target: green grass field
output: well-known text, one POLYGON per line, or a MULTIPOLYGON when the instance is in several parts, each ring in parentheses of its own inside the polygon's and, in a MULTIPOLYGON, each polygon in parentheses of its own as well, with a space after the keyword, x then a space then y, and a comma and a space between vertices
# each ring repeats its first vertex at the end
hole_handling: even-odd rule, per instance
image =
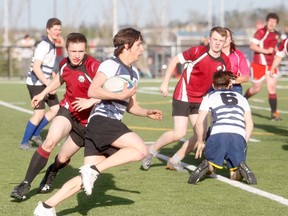
MULTIPOLYGON (((250 187, 245 184, 229 184, 218 179, 207 178, 196 185, 187 185, 188 175, 165 170, 166 160, 154 159, 150 171, 140 171, 140 162, 114 168, 102 173, 97 181, 92 196, 86 196, 83 191, 56 207, 57 215, 95 215, 99 216, 114 215, 134 216, 139 215, 173 215, 177 216, 204 215, 210 216, 219 215, 235 215, 239 216, 256 215, 287 215, 288 209, 287 165, 288 135, 287 88, 288 81, 282 78, 278 83, 278 106, 284 120, 280 122, 273 122, 269 120, 270 115, 267 97, 267 91, 264 85, 261 92, 249 100, 253 111, 254 129, 252 138, 261 142, 248 142, 248 164, 257 176, 258 184, 250 187)), ((25 84, 14 81, 0 81, 0 129, 1 133, 0 168, 0 187, 1 191, 0 202, 0 216, 32 215, 38 201, 47 199, 61 187, 63 183, 78 173, 78 169, 83 163, 83 149, 74 156, 69 166, 60 171, 55 183, 55 189, 49 194, 37 194, 37 188, 44 174, 44 170, 39 174, 32 184, 28 200, 21 202, 14 201, 9 195, 13 188, 23 180, 33 151, 22 151, 18 149, 26 124, 32 110, 30 106, 30 100, 25 84), (14 106, 8 108, 6 103, 14 106), (24 109, 13 109, 19 107, 24 109)), ((159 93, 160 80, 144 80, 139 86, 137 98, 142 106, 160 109, 164 112, 164 119, 159 122, 126 114, 124 121, 147 142, 154 141, 165 131, 172 129, 173 125, 171 115, 171 97, 164 98, 159 93)), ((181 143, 174 143, 161 150, 161 154, 171 156, 180 147, 181 143)), ((194 153, 185 158, 184 162, 193 165, 198 165, 202 160, 194 160, 194 153)), ((61 147, 61 143, 54 150, 48 163, 50 164, 61 147)), ((229 175, 227 169, 217 173, 226 179, 229 175)), ((63 88, 58 91, 58 95, 61 99, 63 94, 63 88)), ((175 79, 171 84, 171 95, 176 81, 175 79)), ((250 82, 244 85, 244 90, 250 87, 250 82)), ((192 132, 191 127, 186 137, 190 136, 192 132)), ((43 131, 42 136, 47 133, 48 127, 43 131)))

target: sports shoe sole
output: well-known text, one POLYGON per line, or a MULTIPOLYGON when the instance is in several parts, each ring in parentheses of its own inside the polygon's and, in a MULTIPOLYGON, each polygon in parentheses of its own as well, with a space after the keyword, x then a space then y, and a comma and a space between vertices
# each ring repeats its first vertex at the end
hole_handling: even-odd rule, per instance
POLYGON ((204 160, 191 174, 188 180, 188 183, 191 184, 197 184, 197 183, 209 170, 209 164, 207 160, 204 160))
POLYGON ((239 167, 239 171, 241 175, 247 182, 247 184, 257 184, 256 176, 254 174, 250 169, 245 162, 240 162, 239 167))

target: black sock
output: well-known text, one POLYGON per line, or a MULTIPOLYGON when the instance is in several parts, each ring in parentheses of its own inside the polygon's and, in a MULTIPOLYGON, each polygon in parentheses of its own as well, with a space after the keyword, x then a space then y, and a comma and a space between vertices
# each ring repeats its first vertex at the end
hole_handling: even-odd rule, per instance
POLYGON ((57 172, 61 169, 68 165, 70 161, 70 159, 64 163, 60 163, 58 159, 58 155, 56 155, 54 163, 51 165, 51 171, 56 172, 57 172))
POLYGON ((43 203, 44 208, 45 208, 49 209, 53 207, 48 205, 44 202, 43 203))
POLYGON ((30 185, 32 182, 42 169, 46 166, 49 157, 49 153, 48 156, 47 158, 47 153, 46 151, 46 155, 44 155, 38 152, 42 152, 44 151, 43 149, 39 151, 38 150, 42 147, 39 147, 35 152, 32 157, 30 161, 30 163, 26 173, 25 179, 30 185), (43 157, 44 156, 46 157, 43 157))
POLYGON ((90 168, 96 170, 99 174, 100 172, 95 165, 93 165, 89 167, 92 167, 90 168))
POLYGON ((269 99, 269 103, 271 110, 272 114, 277 111, 277 95, 275 94, 269 94, 268 101, 269 99))

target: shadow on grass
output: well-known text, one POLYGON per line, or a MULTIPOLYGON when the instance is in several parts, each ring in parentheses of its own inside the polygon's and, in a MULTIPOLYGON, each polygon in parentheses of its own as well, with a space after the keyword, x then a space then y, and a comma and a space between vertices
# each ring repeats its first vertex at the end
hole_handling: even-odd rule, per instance
MULTIPOLYGON (((283 128, 283 125, 266 124, 259 124, 255 123, 254 126, 254 128, 260 129, 266 131, 266 132, 275 134, 283 136, 288 136, 287 129, 288 128, 283 128)), ((273 123, 272 120, 271 123, 273 123)))
POLYGON ((72 208, 63 210, 59 212, 57 212, 57 215, 61 216, 62 215, 69 215, 74 213, 78 213, 81 215, 88 215, 89 210, 96 208, 112 206, 126 205, 130 205, 134 203, 134 201, 123 197, 119 197, 106 194, 108 190, 120 191, 124 192, 140 194, 140 192, 139 191, 135 191, 123 189, 119 188, 115 186, 115 181, 112 179, 114 178, 112 174, 106 173, 102 173, 99 177, 95 183, 95 187, 94 187, 92 195, 88 196, 82 191, 81 192, 77 194, 78 205, 72 208))
POLYGON ((288 151, 288 144, 284 144, 286 145, 282 145, 282 149, 286 151, 288 151))
MULTIPOLYGON (((182 147, 183 143, 183 142, 180 141, 174 145, 172 146, 174 147, 169 148, 169 146, 162 149, 161 149, 160 153, 168 156, 171 157, 182 147)), ((197 167, 203 161, 204 157, 202 156, 203 157, 199 159, 195 159, 195 150, 187 155, 186 156, 182 161, 183 162, 193 165, 197 167)), ((223 168, 224 169, 217 169, 215 173, 225 177, 230 178, 230 172, 225 162, 224 161, 223 168)), ((163 163, 161 164, 159 163, 154 165, 153 163, 151 166, 152 168, 158 166, 166 166, 167 161, 157 158, 163 163)), ((193 172, 189 170, 189 173, 193 172)))

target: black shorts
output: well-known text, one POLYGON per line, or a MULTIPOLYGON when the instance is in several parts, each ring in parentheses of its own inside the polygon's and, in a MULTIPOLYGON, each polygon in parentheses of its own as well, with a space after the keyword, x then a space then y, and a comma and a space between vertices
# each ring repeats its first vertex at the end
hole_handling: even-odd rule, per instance
POLYGON ((118 120, 113 119, 106 117, 96 115, 91 118, 89 122, 86 130, 85 143, 85 147, 84 156, 103 155, 110 156, 120 149, 111 146, 112 143, 124 134, 131 132, 131 131, 125 124, 118 120))
POLYGON ((83 147, 85 143, 85 139, 86 127, 81 124, 73 115, 71 112, 64 107, 60 107, 59 112, 58 110, 57 116, 62 116, 68 119, 70 122, 72 126, 72 128, 69 134, 70 136, 77 146, 82 147, 83 147))
POLYGON ((173 110, 172 111, 172 116, 183 116, 187 117, 192 114, 198 114, 199 108, 201 103, 197 103, 185 102, 174 99, 173 98, 172 106, 173 110))
MULTIPOLYGON (((36 108, 33 109, 45 109, 45 103, 47 103, 49 107, 60 104, 58 99, 57 94, 48 94, 43 100, 39 102, 39 106, 36 108)), ((41 92, 47 87, 43 85, 41 86, 37 86, 27 85, 27 86, 30 96, 31 99, 35 96, 41 93, 41 92)))

